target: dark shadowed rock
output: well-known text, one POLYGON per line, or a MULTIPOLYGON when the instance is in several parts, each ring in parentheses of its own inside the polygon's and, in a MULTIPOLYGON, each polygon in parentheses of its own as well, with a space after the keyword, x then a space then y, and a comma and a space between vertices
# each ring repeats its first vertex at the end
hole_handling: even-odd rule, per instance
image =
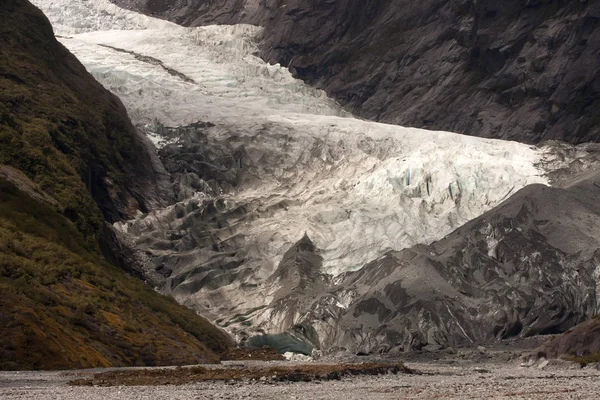
MULTIPOLYGON (((600 193, 597 173, 564 189, 552 188, 541 185, 528 186, 494 209, 463 226, 445 238, 428 246, 422 245, 389 254, 370 263, 357 272, 350 272, 335 278, 316 298, 310 290, 305 296, 302 290, 293 291, 296 307, 287 304, 287 316, 292 315, 295 326, 313 327, 318 339, 314 344, 327 350, 344 349, 356 353, 419 350, 426 346, 444 347, 469 345, 501 339, 563 332, 596 312, 597 268, 600 208, 594 200, 600 193), (311 305, 302 308, 310 300, 311 305)), ((262 312, 270 317, 262 324, 273 329, 272 316, 282 313, 278 304, 274 303, 262 312)), ((288 322, 278 327, 285 330, 290 326, 288 322)))
POLYGON ((600 140, 600 126, 597 116, 600 111, 598 53, 600 46, 600 3, 592 1, 523 1, 462 0, 388 1, 372 0, 312 1, 237 0, 217 1, 149 0, 112 0, 117 4, 187 25, 250 23, 265 26, 262 55, 266 60, 287 66, 300 78, 326 91, 357 115, 377 121, 534 143, 549 139, 558 139, 573 143, 600 140))
POLYGON ((594 362, 600 362, 600 318, 597 316, 587 321, 582 323, 567 331, 562 335, 551 339, 537 350, 537 355, 549 358, 566 358, 576 360, 583 364, 594 362))

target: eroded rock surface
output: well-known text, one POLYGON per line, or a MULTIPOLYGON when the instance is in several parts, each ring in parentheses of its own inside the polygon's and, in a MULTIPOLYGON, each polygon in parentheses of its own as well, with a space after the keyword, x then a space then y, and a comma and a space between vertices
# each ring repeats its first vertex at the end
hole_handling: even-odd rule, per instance
POLYGON ((536 350, 538 355, 549 358, 564 358, 576 360, 583 364, 595 362, 596 363, 600 362, 600 318, 597 316, 567 331, 563 335, 553 338, 536 350))
POLYGON ((600 140, 600 126, 596 117, 600 109, 600 79, 597 55, 600 48, 600 3, 593 1, 526 1, 460 0, 390 1, 368 0, 319 1, 229 0, 224 2, 168 0, 111 0, 117 4, 187 25, 250 23, 266 27, 260 55, 265 59, 289 67, 296 76, 325 91, 354 113, 362 117, 383 122, 533 143, 549 139, 558 139, 574 143, 600 140))

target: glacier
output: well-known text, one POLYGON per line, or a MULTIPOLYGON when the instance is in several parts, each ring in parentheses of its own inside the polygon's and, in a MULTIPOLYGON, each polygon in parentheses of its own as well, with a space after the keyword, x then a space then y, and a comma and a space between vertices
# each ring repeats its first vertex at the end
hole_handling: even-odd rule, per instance
POLYGON ((279 65, 269 65, 257 56, 262 32, 259 27, 244 25, 187 28, 122 9, 105 0, 32 0, 49 18, 59 39, 103 85, 121 98, 132 120, 154 143, 159 151, 184 151, 194 136, 202 135, 207 152, 215 146, 240 155, 234 184, 212 186, 214 190, 188 190, 179 203, 115 225, 158 269, 170 265, 162 290, 210 317, 234 315, 272 302, 275 290, 265 286, 286 252, 305 235, 313 241, 323 259, 322 272, 333 277, 356 270, 394 250, 431 243, 502 202, 518 190, 533 183, 549 184, 546 168, 549 149, 511 142, 370 122, 355 118, 322 92, 294 79, 289 71, 279 65), (206 284, 217 275, 220 283, 206 284), (208 217, 219 221, 205 224, 208 217))

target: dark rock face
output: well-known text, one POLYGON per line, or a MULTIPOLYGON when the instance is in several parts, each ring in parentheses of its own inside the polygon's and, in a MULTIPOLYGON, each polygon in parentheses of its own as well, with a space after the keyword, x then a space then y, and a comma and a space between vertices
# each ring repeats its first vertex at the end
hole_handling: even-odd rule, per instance
POLYGON ((293 322, 287 322, 283 328, 303 326, 307 332, 313 332, 310 341, 318 348, 330 350, 341 349, 355 353, 401 351, 469 345, 501 339, 563 332, 588 318, 597 311, 596 295, 599 272, 597 266, 599 244, 598 213, 600 209, 594 198, 600 194, 599 175, 595 173, 564 189, 551 188, 541 185, 528 186, 501 205, 465 225, 443 239, 428 246, 422 245, 389 254, 372 262, 356 272, 350 272, 335 278, 316 295, 310 290, 303 297, 301 289, 293 292, 295 306, 274 302, 265 311, 269 321, 282 321, 281 313, 296 315, 293 322))
POLYGON ((600 124, 597 116, 600 111, 600 71, 597 54, 600 49, 600 3, 591 1, 526 1, 458 0, 390 1, 368 0, 318 1, 230 0, 226 2, 166 0, 112 0, 118 4, 187 25, 219 23, 250 23, 265 26, 262 56, 270 62, 279 62, 292 70, 296 76, 326 91, 358 116, 383 122, 533 143, 554 138, 574 143, 600 140, 600 124))
POLYGON ((566 190, 553 189, 539 185, 529 186, 502 205, 462 227, 444 239, 429 246, 420 246, 393 253, 364 267, 358 272, 349 274, 338 284, 341 290, 363 287, 368 289, 355 298, 346 312, 341 315, 336 342, 358 350, 387 351, 397 346, 402 349, 418 349, 424 346, 464 345, 503 338, 562 332, 596 312, 596 289, 595 252, 598 248, 596 221, 598 208, 592 200, 600 191, 591 181, 566 190))
POLYGON ((572 358, 582 363, 593 362, 597 362, 600 358, 600 317, 596 317, 577 326, 569 330, 562 335, 554 338, 547 342, 538 349, 538 355, 550 358, 572 358))

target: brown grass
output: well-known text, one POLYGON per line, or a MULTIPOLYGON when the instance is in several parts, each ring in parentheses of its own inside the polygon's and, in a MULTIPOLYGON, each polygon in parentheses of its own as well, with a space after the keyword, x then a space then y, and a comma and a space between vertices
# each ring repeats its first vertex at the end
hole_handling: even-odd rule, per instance
POLYGON ((600 363, 600 353, 594 353, 596 354, 591 354, 583 356, 578 356, 568 357, 567 360, 579 363, 582 367, 584 367, 589 364, 598 363, 600 363))
POLYGON ((259 360, 266 361, 281 360, 285 360, 285 357, 276 350, 269 346, 265 346, 261 348, 233 348, 223 355, 221 359, 224 360, 259 360))
POLYGON ((120 269, 107 263, 97 255, 84 250, 82 236, 68 220, 45 203, 36 201, 10 183, 0 179, 0 370, 13 369, 60 369, 121 366, 179 365, 219 361, 219 355, 229 349, 229 338, 209 323, 170 298, 163 297, 120 269))
POLYGON ((112 371, 95 374, 92 378, 74 380, 69 383, 74 386, 147 386, 180 385, 204 381, 212 381, 235 380, 239 381, 254 380, 267 380, 279 382, 289 381, 293 382, 321 380, 337 380, 348 376, 414 373, 414 371, 408 368, 401 363, 364 363, 360 364, 307 364, 301 365, 256 367, 252 366, 241 368, 205 368, 200 366, 170 369, 152 369, 112 371))

